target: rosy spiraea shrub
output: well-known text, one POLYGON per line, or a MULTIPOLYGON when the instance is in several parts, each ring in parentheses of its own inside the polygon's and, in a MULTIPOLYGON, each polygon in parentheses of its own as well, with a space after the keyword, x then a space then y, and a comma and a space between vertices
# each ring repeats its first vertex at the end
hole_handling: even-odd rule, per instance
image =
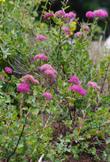
POLYGON ((44 11, 40 20, 35 22, 34 15, 36 13, 32 13, 33 3, 29 0, 28 2, 22 1, 17 1, 13 3, 12 1, 7 1, 1 3, 0 6, 2 12, 0 12, 1 21, 0 32, 0 60, 1 64, 0 79, 0 118, 1 122, 0 127, 0 160, 5 161, 3 160, 15 162, 36 161, 41 160, 55 162, 60 161, 62 162, 67 161, 70 155, 73 159, 79 159, 81 154, 88 154, 95 158, 97 161, 101 159, 107 160, 108 157, 110 129, 109 123, 110 116, 109 109, 110 93, 106 87, 109 81, 109 63, 110 59, 108 56, 105 60, 94 65, 88 54, 88 47, 92 39, 97 32, 97 21, 104 21, 108 17, 108 13, 104 10, 101 9, 93 11, 88 11, 86 15, 88 22, 80 23, 75 12, 72 11, 68 12, 64 9, 57 11, 56 13, 44 11), (79 24, 80 30, 76 30, 79 24))

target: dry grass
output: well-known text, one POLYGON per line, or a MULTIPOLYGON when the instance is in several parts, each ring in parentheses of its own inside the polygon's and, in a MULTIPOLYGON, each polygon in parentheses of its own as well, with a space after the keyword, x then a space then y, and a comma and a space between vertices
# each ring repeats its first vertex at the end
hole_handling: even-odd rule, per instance
POLYGON ((105 42, 101 41, 93 41, 89 47, 89 54, 91 59, 93 60, 94 64, 95 64, 105 57, 109 55, 110 55, 110 49, 107 49, 105 46, 105 42))

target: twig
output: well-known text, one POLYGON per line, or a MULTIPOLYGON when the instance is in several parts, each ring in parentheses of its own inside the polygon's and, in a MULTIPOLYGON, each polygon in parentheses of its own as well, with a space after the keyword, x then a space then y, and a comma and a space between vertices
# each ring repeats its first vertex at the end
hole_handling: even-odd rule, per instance
POLYGON ((9 156, 7 159, 7 162, 9 162, 11 158, 15 153, 17 149, 21 139, 24 132, 24 130, 26 125, 26 121, 25 119, 25 123, 24 123, 19 137, 15 147, 13 151, 9 156))

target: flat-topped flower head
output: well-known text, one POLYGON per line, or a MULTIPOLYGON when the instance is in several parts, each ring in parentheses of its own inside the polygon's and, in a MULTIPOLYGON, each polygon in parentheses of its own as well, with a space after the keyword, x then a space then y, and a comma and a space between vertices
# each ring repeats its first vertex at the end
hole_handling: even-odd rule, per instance
POLYGON ((51 84, 52 82, 53 84, 56 79, 57 75, 57 71, 49 64, 45 64, 40 67, 39 68, 39 69, 44 75, 46 77, 50 80, 51 84))
POLYGON ((49 20, 54 17, 54 14, 49 12, 45 12, 47 13, 44 13, 43 18, 45 20, 49 20))
POLYGON ((77 38, 81 38, 83 35, 83 33, 81 32, 76 32, 74 36, 77 38))
POLYGON ((46 36, 42 34, 38 34, 35 39, 37 40, 35 41, 43 42, 41 41, 46 41, 47 40, 47 36, 46 36))
POLYGON ((85 96, 87 93, 87 91, 79 85, 72 85, 74 86, 70 86, 69 89, 70 91, 75 92, 76 92, 82 96, 85 96))
POLYGON ((45 75, 53 80, 57 79, 56 78, 56 73, 53 71, 55 70, 49 69, 45 70, 44 73, 45 75))
POLYGON ((75 13, 71 11, 72 12, 66 13, 65 12, 64 18, 71 20, 74 20, 76 17, 76 13, 75 13))
POLYGON ((45 96, 45 99, 49 101, 53 99, 51 98, 53 98, 51 93, 49 92, 44 92, 43 95, 44 98, 45 96))
POLYGON ((19 83, 17 87, 17 91, 21 93, 29 93, 30 91, 30 85, 27 83, 19 83))
POLYGON ((70 28, 68 26, 64 26, 63 25, 62 30, 67 36, 70 36, 71 34, 70 28))
POLYGON ((43 72, 48 69, 52 69, 52 66, 49 64, 43 64, 43 65, 39 67, 39 69, 42 73, 43 72))
POLYGON ((87 85, 89 86, 87 87, 91 87, 98 90, 100 89, 100 85, 99 87, 96 82, 90 81, 89 81, 87 85))
POLYGON ((41 54, 35 55, 32 59, 33 61, 40 60, 44 61, 48 61, 48 57, 44 54, 42 52, 41 54))
POLYGON ((89 32, 90 30, 89 26, 85 24, 82 25, 82 30, 85 32, 89 32))
POLYGON ((108 12, 106 10, 102 9, 99 9, 94 11, 95 17, 102 18, 104 18, 108 17, 108 12))
POLYGON ((27 74, 21 78, 21 80, 22 82, 30 84, 30 83, 35 84, 39 84, 39 81, 32 76, 33 75, 27 74))
POLYGON ((57 71, 49 64, 44 64, 40 67, 39 68, 39 69, 42 73, 43 72, 50 69, 50 70, 54 71, 55 74, 57 74, 57 71))
POLYGON ((59 18, 61 18, 65 16, 65 11, 64 10, 60 10, 56 12, 55 11, 55 16, 59 18))
POLYGON ((14 73, 13 72, 12 68, 10 67, 5 67, 4 69, 5 73, 10 74, 14 73))
POLYGON ((86 17, 89 19, 93 19, 95 16, 95 15, 94 11, 87 11, 86 13, 86 17))
POLYGON ((76 84, 79 85, 80 84, 80 80, 79 79, 76 75, 73 75, 73 77, 72 75, 68 81, 70 83, 76 84))

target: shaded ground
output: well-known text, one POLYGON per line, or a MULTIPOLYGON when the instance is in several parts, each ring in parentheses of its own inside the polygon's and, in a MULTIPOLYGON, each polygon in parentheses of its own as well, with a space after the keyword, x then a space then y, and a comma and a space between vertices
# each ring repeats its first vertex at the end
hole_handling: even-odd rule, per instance
POLYGON ((93 158, 89 157, 91 156, 86 155, 82 155, 80 158, 80 160, 74 160, 74 159, 71 155, 69 156, 68 157, 64 162, 106 162, 104 161, 94 161, 93 158))
POLYGON ((71 155, 67 157, 69 158, 63 162, 94 162, 92 158, 86 155, 82 156, 81 156, 80 160, 74 160, 72 156, 71 155))
MULTIPOLYGON (((67 132, 72 133, 72 129, 71 131, 70 129, 66 127, 64 123, 60 121, 58 123, 58 121, 54 123, 53 124, 53 131, 54 129, 53 134, 53 141, 54 141, 53 143, 54 145, 54 142, 58 142, 58 137, 62 136, 60 135, 65 136, 67 132)), ((105 161, 100 160, 102 161, 100 161, 94 160, 93 156, 85 154, 81 155, 79 160, 75 160, 73 156, 74 155, 68 154, 67 155, 67 159, 64 161, 62 162, 107 162, 105 161)), ((99 146, 101 147, 97 147, 97 155, 100 157, 102 151, 105 149, 106 145, 103 143, 103 144, 99 146)), ((73 142, 73 146, 75 144, 73 140, 72 144, 73 142)))

